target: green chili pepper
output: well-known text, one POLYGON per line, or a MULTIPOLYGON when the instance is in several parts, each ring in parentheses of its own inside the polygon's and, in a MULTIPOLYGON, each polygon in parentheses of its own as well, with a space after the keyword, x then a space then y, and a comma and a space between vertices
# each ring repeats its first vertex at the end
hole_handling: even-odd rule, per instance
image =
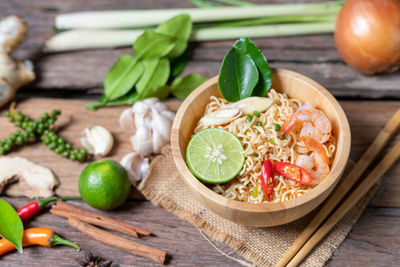
POLYGON ((281 127, 280 126, 279 124, 275 124, 275 131, 278 132, 279 132, 281 127))
POLYGON ((261 115, 259 112, 255 111, 253 113, 254 116, 258 117, 262 116, 261 115))

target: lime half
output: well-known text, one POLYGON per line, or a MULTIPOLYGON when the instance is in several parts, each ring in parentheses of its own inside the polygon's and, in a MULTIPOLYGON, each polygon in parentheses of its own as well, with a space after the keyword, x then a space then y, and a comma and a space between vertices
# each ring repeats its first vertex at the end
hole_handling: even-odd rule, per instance
POLYGON ((225 130, 217 128, 208 128, 200 131, 193 136, 189 142, 186 153, 186 157, 188 165, 192 173, 200 180, 207 183, 217 184, 227 182, 233 179, 241 170, 244 164, 245 159, 243 146, 238 138, 233 134, 225 130))

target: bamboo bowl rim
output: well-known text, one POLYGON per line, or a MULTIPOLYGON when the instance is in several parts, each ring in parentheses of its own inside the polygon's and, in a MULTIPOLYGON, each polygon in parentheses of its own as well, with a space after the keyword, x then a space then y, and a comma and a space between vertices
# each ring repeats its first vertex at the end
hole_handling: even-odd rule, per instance
POLYGON ((339 160, 334 161, 329 174, 319 185, 311 189, 306 193, 293 199, 276 203, 264 203, 256 204, 229 199, 214 192, 194 176, 189 169, 183 156, 186 154, 186 146, 181 152, 179 140, 181 133, 180 129, 183 122, 182 117, 195 98, 202 92, 217 82, 218 76, 213 77, 194 90, 183 102, 179 108, 174 119, 171 131, 171 136, 172 156, 179 172, 185 183, 193 188, 197 188, 199 193, 205 198, 219 205, 227 206, 236 210, 259 213, 263 213, 271 211, 281 211, 300 206, 316 198, 331 187, 341 176, 347 163, 350 152, 351 138, 350 127, 346 116, 342 108, 338 102, 330 92, 322 86, 313 80, 299 73, 285 69, 272 69, 277 76, 289 76, 295 79, 299 79, 327 99, 334 108, 339 118, 339 127, 343 136, 337 146, 335 153, 335 158, 339 156, 339 160), (341 153, 337 155, 339 145, 341 145, 341 153))

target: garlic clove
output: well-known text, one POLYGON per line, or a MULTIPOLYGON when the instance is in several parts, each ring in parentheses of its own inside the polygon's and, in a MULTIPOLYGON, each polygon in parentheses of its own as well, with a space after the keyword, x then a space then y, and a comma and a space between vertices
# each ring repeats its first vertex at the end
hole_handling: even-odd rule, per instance
POLYGON ((153 153, 153 149, 152 138, 151 132, 149 128, 143 126, 137 129, 136 135, 132 136, 131 137, 130 139, 133 146, 134 150, 144 156, 147 156, 153 153))
POLYGON ((135 115, 139 115, 139 116, 143 117, 150 111, 150 107, 152 107, 146 103, 144 102, 146 101, 139 101, 141 102, 137 102, 132 106, 132 110, 135 115))
POLYGON ((153 131, 154 132, 158 132, 165 140, 169 140, 170 136, 170 133, 172 125, 170 120, 160 114, 159 111, 154 108, 152 108, 152 120, 151 124, 153 131))
POLYGON ((134 118, 134 114, 131 107, 130 109, 125 109, 120 116, 119 121, 120 127, 125 131, 132 134, 135 134, 136 130, 135 122, 134 118))
POLYGON ((88 126, 83 132, 83 136, 81 140, 82 145, 87 149, 89 153, 96 155, 103 156, 107 155, 111 151, 113 144, 113 138, 110 132, 105 128, 101 126, 97 125, 95 126, 88 126))
POLYGON ((160 112, 162 116, 166 118, 172 122, 174 119, 175 115, 176 114, 168 110, 164 110, 160 112))
POLYGON ((154 97, 150 98, 148 98, 142 101, 142 102, 150 107, 156 105, 157 103, 161 103, 158 98, 154 97))
POLYGON ((120 164, 127 170, 129 177, 130 180, 133 185, 136 185, 138 181, 142 180, 148 175, 149 171, 149 159, 142 156, 138 153, 137 152, 133 152, 127 154, 121 159, 120 164))
POLYGON ((272 99, 265 97, 248 97, 237 102, 227 105, 227 107, 234 108, 238 108, 242 111, 244 115, 248 115, 254 113, 252 112, 256 111, 260 113, 265 111, 269 109, 270 107, 274 102, 272 99))
POLYGON ((207 126, 220 125, 227 123, 233 120, 238 117, 242 114, 241 110, 238 108, 232 107, 234 108, 224 108, 210 113, 201 119, 202 124, 207 127, 207 126))
POLYGON ((94 149, 92 145, 88 140, 86 136, 82 136, 80 140, 83 147, 86 148, 89 154, 94 154, 94 149))
POLYGON ((168 110, 167 104, 166 106, 164 103, 163 103, 159 101, 152 106, 157 109, 157 110, 161 112, 161 111, 168 110))

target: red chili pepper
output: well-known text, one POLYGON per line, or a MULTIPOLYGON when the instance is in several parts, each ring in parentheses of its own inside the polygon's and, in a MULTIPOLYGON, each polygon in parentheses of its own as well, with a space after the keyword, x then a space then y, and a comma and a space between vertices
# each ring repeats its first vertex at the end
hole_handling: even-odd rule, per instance
POLYGON ((311 175, 306 171, 302 168, 296 165, 284 162, 274 162, 272 165, 274 170, 279 174, 287 178, 300 184, 307 184, 311 183, 312 179, 311 175))
POLYGON ((272 193, 273 195, 274 185, 274 181, 273 168, 272 164, 270 160, 265 160, 263 164, 262 171, 262 180, 261 178, 262 183, 262 187, 267 201, 271 201, 272 193))
POLYGON ((44 207, 51 202, 59 200, 79 200, 82 198, 76 197, 67 197, 63 198, 56 198, 42 199, 31 202, 24 206, 20 208, 17 212, 23 222, 27 221, 33 217, 44 207))

